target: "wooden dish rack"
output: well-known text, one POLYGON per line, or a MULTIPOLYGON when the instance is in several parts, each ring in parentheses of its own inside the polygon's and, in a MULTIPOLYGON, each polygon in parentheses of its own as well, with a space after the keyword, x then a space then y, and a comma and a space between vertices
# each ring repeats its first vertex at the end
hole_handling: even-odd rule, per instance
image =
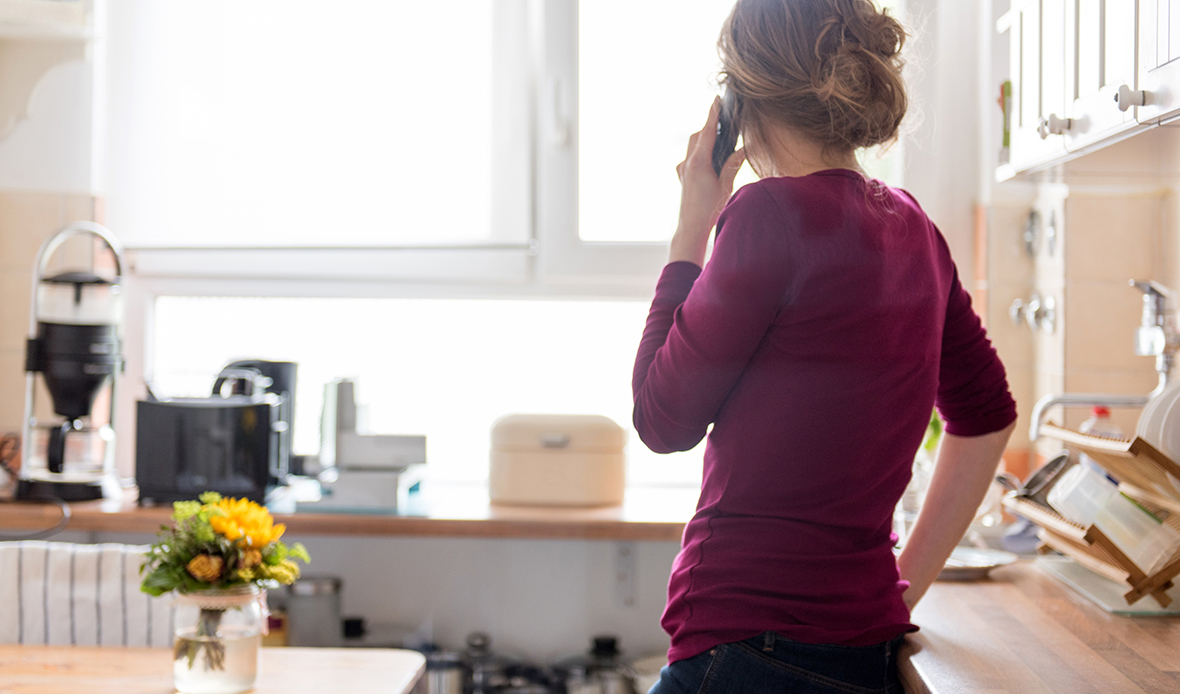
MULTIPOLYGON (((1072 558, 1087 569, 1131 588, 1123 595, 1129 605, 1150 594, 1162 607, 1168 607, 1173 600, 1165 593, 1174 586, 1172 579, 1180 573, 1180 551, 1162 567, 1149 575, 1129 558, 1096 526, 1084 527, 1067 520, 1048 507, 1011 492, 1003 500, 1004 505, 1017 514, 1027 518, 1041 527, 1039 553, 1055 550, 1072 558)), ((1083 434, 1051 424, 1041 426, 1041 433, 1064 442, 1071 448, 1085 453, 1120 481, 1119 490, 1162 518, 1165 525, 1180 532, 1180 492, 1172 483, 1168 475, 1180 480, 1180 465, 1141 438, 1131 440, 1106 438, 1083 434)))

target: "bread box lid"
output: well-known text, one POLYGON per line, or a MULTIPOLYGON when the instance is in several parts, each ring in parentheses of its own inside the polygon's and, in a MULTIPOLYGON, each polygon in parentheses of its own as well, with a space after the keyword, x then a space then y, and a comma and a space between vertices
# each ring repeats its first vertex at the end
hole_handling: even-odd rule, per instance
POLYGON ((626 431, 611 419, 600 415, 550 415, 516 414, 503 417, 496 421, 492 428, 491 441, 492 449, 501 451, 546 449, 555 451, 600 452, 621 452, 626 442, 626 431))

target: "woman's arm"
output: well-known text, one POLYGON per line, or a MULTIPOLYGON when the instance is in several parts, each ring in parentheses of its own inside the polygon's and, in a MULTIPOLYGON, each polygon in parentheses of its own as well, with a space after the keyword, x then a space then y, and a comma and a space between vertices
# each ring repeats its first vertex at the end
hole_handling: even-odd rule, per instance
POLYGON ((700 267, 704 266, 709 235, 732 192, 736 174, 745 160, 744 148, 736 151, 728 158, 719 175, 713 170, 712 153, 716 137, 721 104, 720 98, 716 98, 711 106, 705 127, 690 137, 685 160, 675 168, 682 187, 682 191, 677 229, 671 241, 669 262, 690 262, 700 267))
POLYGON ((633 422, 641 440, 656 453, 689 450, 698 444, 764 339, 784 302, 790 275, 787 237, 792 232, 784 223, 773 198, 755 184, 740 190, 720 218, 714 254, 703 271, 693 262, 669 262, 661 275, 635 362, 632 382, 634 402, 633 422))
POLYGON ((901 579, 909 581, 910 585, 903 597, 908 607, 913 608, 938 576, 951 552, 964 535, 975 516, 993 478, 1015 424, 1011 424, 1003 430, 977 436, 965 437, 945 433, 938 451, 935 471, 919 516, 898 560, 901 579))
POLYGON ((765 193, 752 190, 738 194, 726 209, 736 172, 745 158, 741 150, 731 155, 719 177, 713 170, 711 153, 716 134, 719 101, 715 101, 704 128, 690 139, 686 160, 676 167, 682 186, 679 222, 670 247, 670 261, 661 275, 635 362, 633 376, 634 424, 641 439, 652 450, 663 453, 691 449, 700 441, 773 320, 781 301, 785 283, 783 225, 776 203, 765 193), (709 232, 719 224, 714 256, 702 273, 709 232))

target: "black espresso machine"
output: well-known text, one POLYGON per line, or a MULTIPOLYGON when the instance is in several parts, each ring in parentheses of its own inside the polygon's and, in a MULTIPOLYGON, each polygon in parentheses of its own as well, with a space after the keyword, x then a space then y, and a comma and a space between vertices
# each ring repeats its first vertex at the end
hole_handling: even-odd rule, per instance
POLYGON ((122 356, 123 274, 123 249, 108 229, 92 222, 75 222, 45 242, 38 254, 34 270, 26 360, 26 392, 22 434, 24 462, 19 472, 17 496, 21 498, 58 498, 68 502, 119 497, 122 491, 114 470, 116 388, 125 363, 122 356), (51 265, 71 263, 85 267, 49 275, 51 265))
POLYGON ((230 363, 217 375, 211 396, 202 398, 147 399, 137 402, 136 480, 141 505, 155 505, 196 498, 201 492, 216 491, 224 496, 243 497, 263 504, 270 493, 285 483, 290 466, 296 363, 250 360, 230 363))

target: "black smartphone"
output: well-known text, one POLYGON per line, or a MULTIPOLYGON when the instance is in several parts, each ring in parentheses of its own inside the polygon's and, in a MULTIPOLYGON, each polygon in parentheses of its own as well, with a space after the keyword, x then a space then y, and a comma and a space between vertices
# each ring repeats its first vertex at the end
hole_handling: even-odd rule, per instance
POLYGON ((722 98, 718 124, 717 135, 712 154, 712 161, 715 172, 719 177, 725 163, 735 150, 738 137, 738 105, 737 96, 727 88, 722 98))

